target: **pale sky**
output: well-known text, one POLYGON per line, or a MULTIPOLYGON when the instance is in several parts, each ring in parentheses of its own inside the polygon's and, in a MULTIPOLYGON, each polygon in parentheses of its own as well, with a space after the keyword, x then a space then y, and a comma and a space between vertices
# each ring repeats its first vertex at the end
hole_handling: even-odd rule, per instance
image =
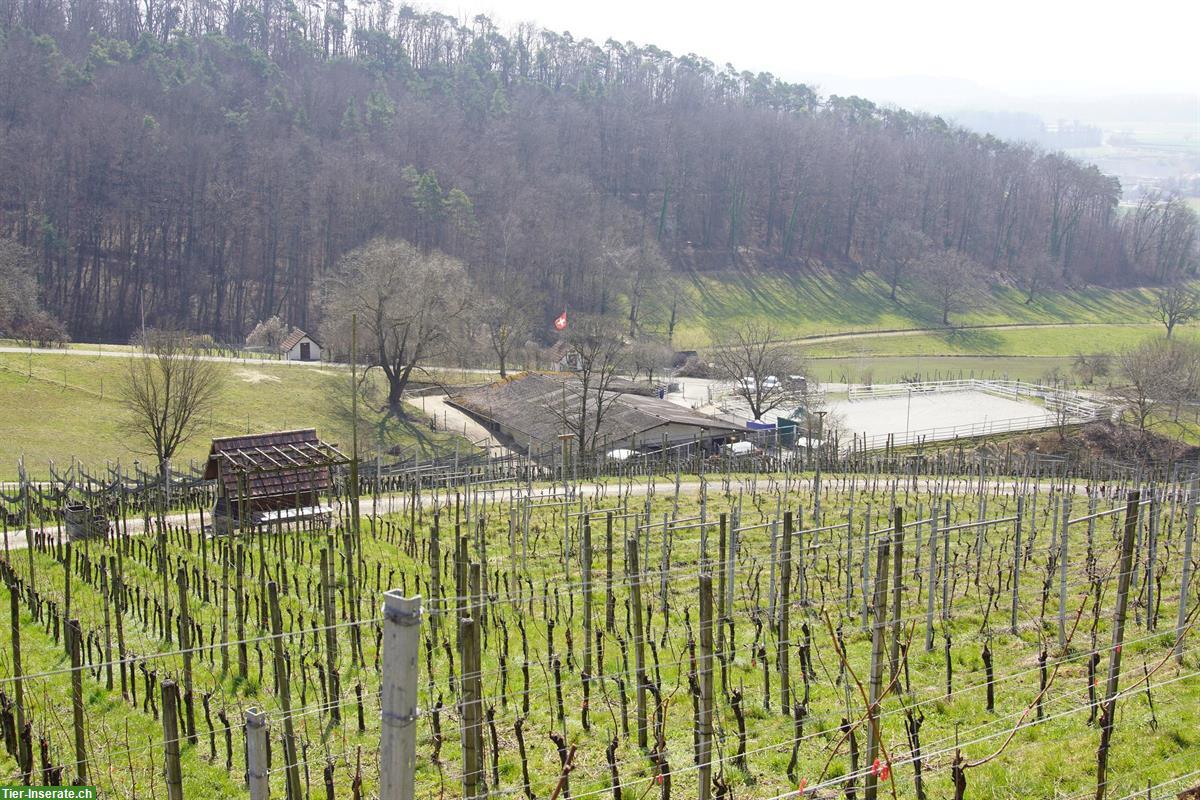
POLYGON ((771 72, 785 79, 823 84, 847 92, 839 79, 942 78, 971 81, 986 91, 1018 96, 1065 95, 1080 97, 1124 93, 1182 93, 1200 96, 1200 0, 1005 0, 813 1, 729 0, 591 0, 425 0, 416 5, 461 17, 484 12, 506 30, 518 22, 527 22, 601 42, 609 38, 655 44, 677 54, 692 52, 741 69, 771 72))

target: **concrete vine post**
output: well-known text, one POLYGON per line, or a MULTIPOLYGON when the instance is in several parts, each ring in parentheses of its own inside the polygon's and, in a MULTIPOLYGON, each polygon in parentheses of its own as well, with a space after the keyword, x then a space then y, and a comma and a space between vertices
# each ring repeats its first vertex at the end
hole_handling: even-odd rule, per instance
POLYGON ((256 707, 250 707, 245 714, 245 726, 247 773, 247 781, 251 800, 269 800, 269 786, 267 760, 267 746, 266 715, 256 707))
POLYGON ((382 721, 380 749, 380 800, 413 800, 415 792, 416 729, 420 643, 420 626, 422 614, 421 596, 406 598, 394 590, 384 594, 383 613, 384 617, 382 687, 381 691, 382 721))

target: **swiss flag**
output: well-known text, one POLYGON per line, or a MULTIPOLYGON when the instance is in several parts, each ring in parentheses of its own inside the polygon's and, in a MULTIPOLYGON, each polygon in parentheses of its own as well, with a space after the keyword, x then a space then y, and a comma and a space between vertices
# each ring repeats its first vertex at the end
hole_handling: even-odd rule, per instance
POLYGON ((567 326, 567 313, 565 308, 561 315, 555 319, 554 326, 557 331, 565 330, 567 326))

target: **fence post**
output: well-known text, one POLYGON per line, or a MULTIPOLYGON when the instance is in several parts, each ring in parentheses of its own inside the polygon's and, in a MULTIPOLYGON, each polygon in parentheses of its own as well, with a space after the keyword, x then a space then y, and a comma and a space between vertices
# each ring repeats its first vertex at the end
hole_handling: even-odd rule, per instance
POLYGON ((161 696, 163 711, 164 751, 164 761, 168 800, 183 800, 182 777, 180 762, 180 743, 178 727, 178 694, 175 681, 166 678, 161 684, 161 696))
POLYGON ((419 639, 422 614, 421 597, 406 598, 393 589, 384 594, 383 614, 384 618, 382 686, 382 723, 380 753, 380 800, 411 800, 414 796, 418 673, 420 648, 419 639))
POLYGON ((266 714, 256 707, 252 707, 245 712, 245 731, 247 751, 247 778, 251 800, 269 800, 269 785, 266 752, 267 745, 266 736, 266 714))

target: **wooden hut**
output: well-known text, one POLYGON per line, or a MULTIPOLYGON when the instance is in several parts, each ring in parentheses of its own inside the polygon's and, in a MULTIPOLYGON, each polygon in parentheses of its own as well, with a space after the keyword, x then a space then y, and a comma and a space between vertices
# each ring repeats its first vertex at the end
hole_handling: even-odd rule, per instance
POLYGON ((333 469, 349 461, 334 445, 319 440, 315 429, 302 429, 213 439, 204 478, 217 481, 217 496, 212 512, 214 533, 222 534, 239 527, 253 528, 267 525, 327 519, 331 510, 322 504, 322 499, 333 487, 333 469))

